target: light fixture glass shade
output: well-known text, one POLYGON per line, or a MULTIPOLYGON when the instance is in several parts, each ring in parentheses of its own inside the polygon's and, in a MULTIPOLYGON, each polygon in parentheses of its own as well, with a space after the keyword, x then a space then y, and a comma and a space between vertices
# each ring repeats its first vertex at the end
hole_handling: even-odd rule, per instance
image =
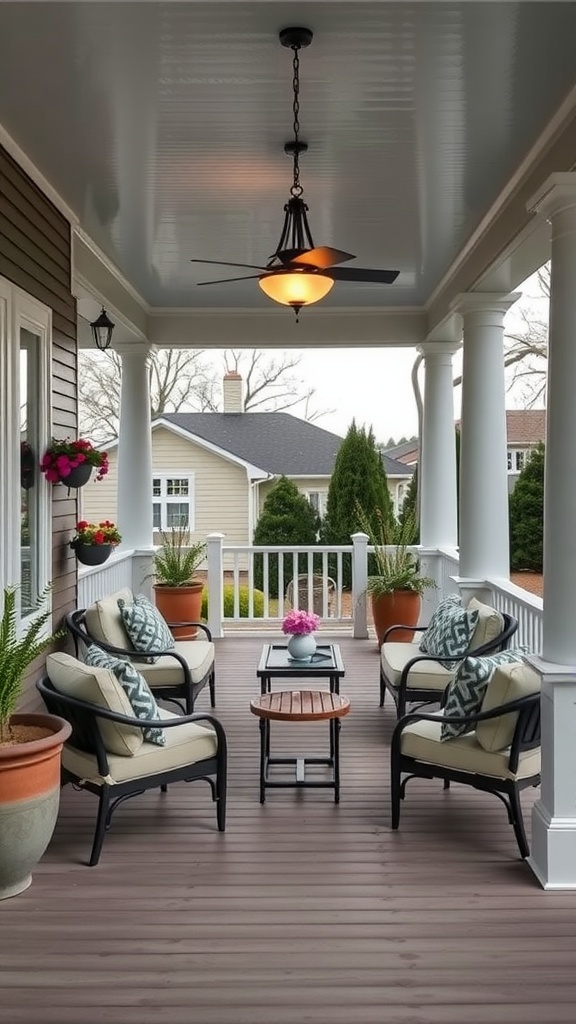
POLYGON ((258 281, 260 287, 268 297, 279 303, 299 308, 319 301, 327 295, 334 285, 334 280, 327 276, 310 273, 296 272, 292 273, 278 273, 262 276, 258 281))
POLYGON ((97 319, 90 324, 94 341, 98 349, 104 351, 110 347, 112 335, 115 325, 108 316, 103 306, 101 313, 97 319))

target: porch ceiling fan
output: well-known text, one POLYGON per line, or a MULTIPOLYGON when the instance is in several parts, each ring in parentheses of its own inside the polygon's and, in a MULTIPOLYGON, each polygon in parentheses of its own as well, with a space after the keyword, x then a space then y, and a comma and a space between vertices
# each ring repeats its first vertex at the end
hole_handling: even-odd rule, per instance
POLYGON ((308 145, 300 140, 299 103, 299 50, 310 45, 313 37, 312 31, 306 28, 285 28, 279 34, 280 44, 293 50, 293 139, 285 144, 284 151, 293 157, 293 181, 288 202, 284 206, 284 223, 277 247, 265 265, 259 265, 212 260, 192 259, 191 262, 258 270, 254 275, 199 282, 201 286, 256 279, 266 295, 275 301, 293 307, 297 319, 301 307, 323 299, 338 280, 351 282, 392 284, 400 271, 343 267, 339 265, 356 258, 353 254, 328 246, 315 246, 307 219, 308 206, 302 198, 303 190, 300 180, 299 155, 307 151, 308 145))

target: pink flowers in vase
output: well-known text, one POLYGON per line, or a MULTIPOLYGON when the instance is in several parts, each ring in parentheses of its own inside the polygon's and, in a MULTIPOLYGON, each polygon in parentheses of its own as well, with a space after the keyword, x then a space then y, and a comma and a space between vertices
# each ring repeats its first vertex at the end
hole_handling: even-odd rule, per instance
POLYGON ((317 629, 320 622, 320 617, 314 613, 312 613, 302 610, 293 609, 284 618, 282 624, 282 629, 285 634, 300 635, 307 635, 312 633, 317 629))

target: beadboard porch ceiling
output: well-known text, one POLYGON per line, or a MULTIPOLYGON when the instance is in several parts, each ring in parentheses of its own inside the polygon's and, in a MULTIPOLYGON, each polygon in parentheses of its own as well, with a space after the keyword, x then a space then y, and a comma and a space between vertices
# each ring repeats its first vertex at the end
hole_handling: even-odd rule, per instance
MULTIPOLYGON (((278 241, 293 171, 282 147, 292 136, 292 54, 278 44, 279 29, 302 23, 314 31, 313 44, 301 53, 301 136, 310 146, 300 165, 314 243, 335 245, 356 254, 358 266, 399 269, 395 285, 337 283, 321 306, 366 311, 421 307, 435 290, 575 84, 573 41, 576 36, 576 4, 557 2, 245 2, 0 3, 0 123, 79 219, 79 230, 114 263, 150 309, 267 311, 271 305, 253 280, 198 289, 197 281, 237 275, 232 269, 191 264, 191 257, 261 264, 269 258, 278 241)), ((576 157, 574 142, 549 169, 569 170, 576 157)), ((457 283, 468 287, 487 262, 487 255, 457 283)), ((521 232, 524 202, 510 231, 521 232)))

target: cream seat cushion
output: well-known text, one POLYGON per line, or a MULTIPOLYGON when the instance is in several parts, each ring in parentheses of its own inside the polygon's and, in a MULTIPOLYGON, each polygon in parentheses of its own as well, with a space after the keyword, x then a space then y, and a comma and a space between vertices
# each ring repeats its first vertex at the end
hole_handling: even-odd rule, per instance
POLYGON ((133 646, 126 631, 118 604, 119 599, 123 601, 128 605, 132 605, 134 599, 132 592, 129 588, 125 588, 97 601, 87 608, 85 613, 87 630, 95 640, 129 651, 133 650, 133 646))
MULTIPOLYGON (((181 641, 175 640, 174 651, 182 656, 189 666, 193 684, 199 683, 206 675, 214 664, 215 656, 215 647, 213 642, 199 640, 187 641, 181 641)), ((150 687, 154 688, 181 684, 183 680, 183 674, 181 666, 176 659, 168 655, 159 656, 154 664, 144 663, 131 654, 131 659, 146 680, 150 687)))
MULTIPOLYGON (((132 757, 125 757, 112 754, 108 755, 109 775, 105 778, 98 772, 96 757, 68 745, 63 748, 62 760, 64 767, 75 775, 99 785, 106 783, 111 785, 148 776, 193 764, 216 755, 218 746, 215 731, 208 725, 192 722, 165 730, 166 744, 163 748, 144 741, 139 751, 132 757)), ((158 717, 163 720, 175 719, 179 716, 160 708, 158 717)))
MULTIPOLYGON (((55 689, 64 694, 130 717, 135 717, 131 702, 113 672, 109 669, 90 666, 63 652, 49 654, 46 663, 47 674, 55 689)), ((124 725, 99 717, 98 726, 106 750, 113 754, 131 758, 139 751, 143 744, 142 730, 137 727, 124 725)))
POLYGON ((479 744, 473 732, 450 740, 449 744, 440 740, 442 713, 438 711, 438 721, 418 721, 406 727, 402 732, 401 749, 402 754, 416 758, 420 761, 441 765, 458 770, 511 780, 530 777, 540 773, 540 748, 524 752, 520 756, 517 774, 512 773, 507 769, 509 750, 488 752, 479 744))
POLYGON ((478 611, 478 620, 468 648, 472 651, 494 640, 504 630, 504 619, 500 612, 472 597, 468 603, 467 611, 478 611))
MULTIPOLYGON (((408 661, 415 657, 425 658, 417 643, 387 642, 382 645, 381 652, 381 664, 384 675, 395 688, 399 685, 401 673, 408 661)), ((442 690, 455 678, 455 670, 446 669, 443 664, 428 660, 424 660, 417 663, 410 669, 407 682, 407 688, 442 690)))

